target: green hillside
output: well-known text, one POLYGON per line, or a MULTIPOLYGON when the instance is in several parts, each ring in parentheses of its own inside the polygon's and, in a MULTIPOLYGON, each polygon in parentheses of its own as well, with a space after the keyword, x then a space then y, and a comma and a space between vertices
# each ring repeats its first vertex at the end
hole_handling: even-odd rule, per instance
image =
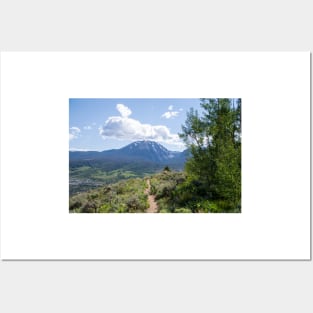
POLYGON ((196 182, 190 182, 185 172, 177 172, 166 169, 159 173, 145 178, 132 178, 98 188, 71 196, 69 202, 69 208, 71 213, 144 213, 148 211, 150 205, 148 195, 152 196, 157 205, 156 213, 211 213, 238 212, 239 209, 235 210, 227 205, 222 200, 210 200, 206 195, 202 195, 196 192, 197 185, 196 182), (148 190, 149 182, 152 187, 148 190))

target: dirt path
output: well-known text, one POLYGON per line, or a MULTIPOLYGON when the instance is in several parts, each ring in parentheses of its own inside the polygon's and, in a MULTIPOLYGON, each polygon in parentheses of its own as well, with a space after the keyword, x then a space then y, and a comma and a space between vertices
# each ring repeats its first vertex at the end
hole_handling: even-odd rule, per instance
POLYGON ((155 200, 155 196, 154 195, 150 195, 151 185, 150 186, 150 181, 151 180, 147 179, 147 187, 144 193, 148 195, 148 199, 149 207, 146 211, 148 213, 156 213, 158 212, 158 208, 157 204, 155 200))

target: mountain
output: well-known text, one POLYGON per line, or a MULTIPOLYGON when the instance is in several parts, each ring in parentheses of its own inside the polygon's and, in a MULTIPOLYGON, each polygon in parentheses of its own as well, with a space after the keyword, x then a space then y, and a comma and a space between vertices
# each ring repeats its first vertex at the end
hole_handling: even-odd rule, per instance
POLYGON ((151 162, 162 163, 172 159, 179 155, 181 153, 167 150, 165 147, 158 143, 151 141, 136 141, 120 149, 119 152, 120 154, 125 155, 132 158, 146 160, 151 162))
POLYGON ((152 141, 136 141, 122 148, 118 149, 106 150, 101 152, 93 151, 70 151, 69 155, 70 161, 97 161, 104 160, 122 162, 135 162, 144 161, 149 163, 158 164, 172 164, 179 163, 182 167, 185 162, 187 155, 186 150, 182 152, 170 151, 160 144, 156 142, 152 141))
POLYGON ((136 141, 120 149, 105 150, 101 152, 93 151, 69 151, 69 189, 70 195, 90 190, 106 184, 114 183, 124 179, 138 177, 142 177, 153 174, 162 170, 165 166, 169 166, 171 170, 182 171, 189 154, 186 150, 182 152, 170 151, 163 146, 153 141, 136 141))

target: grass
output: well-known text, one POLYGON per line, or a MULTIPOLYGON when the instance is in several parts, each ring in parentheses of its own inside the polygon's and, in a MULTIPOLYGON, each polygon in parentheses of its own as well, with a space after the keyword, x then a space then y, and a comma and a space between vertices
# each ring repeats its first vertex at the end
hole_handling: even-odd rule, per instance
POLYGON ((206 190, 199 189, 196 181, 190 181, 184 172, 179 172, 167 170, 143 178, 137 177, 130 171, 116 170, 109 172, 102 172, 96 169, 86 167, 75 172, 84 173, 92 173, 98 180, 103 179, 102 187, 91 186, 87 191, 79 191, 75 194, 70 196, 69 207, 71 213, 141 213, 145 212, 149 206, 148 201, 148 196, 145 192, 147 188, 147 179, 149 178, 151 187, 150 193, 154 195, 160 213, 209 213, 238 212, 236 211, 229 211, 227 204, 224 200, 210 199, 206 190), (103 183, 115 179, 120 180, 115 183, 103 183))
POLYGON ((106 185, 100 188, 86 192, 79 193, 70 197, 69 208, 70 206, 70 212, 75 213, 137 213, 144 212, 148 207, 148 198, 144 191, 145 191, 147 185, 145 180, 140 178, 130 178, 130 179, 118 182, 118 183, 106 185))

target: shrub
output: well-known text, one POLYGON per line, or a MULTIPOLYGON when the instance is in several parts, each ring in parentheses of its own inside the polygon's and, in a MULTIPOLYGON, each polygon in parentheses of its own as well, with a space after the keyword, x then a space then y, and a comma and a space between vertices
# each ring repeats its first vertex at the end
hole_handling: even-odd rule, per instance
POLYGON ((103 204, 103 206, 102 204, 98 210, 99 213, 110 213, 110 208, 111 208, 109 204, 103 204))
POLYGON ((175 208, 175 213, 192 213, 192 211, 188 208, 177 208, 176 210, 175 208))
POLYGON ((169 213, 166 209, 162 209, 158 212, 161 213, 169 213))
POLYGON ((69 209, 72 211, 78 209, 80 209, 82 205, 82 202, 78 200, 70 200, 69 203, 69 209))
POLYGON ((99 194, 95 193, 93 194, 91 194, 87 196, 88 201, 89 200, 93 200, 98 198, 99 196, 99 194))
MULTIPOLYGON (((144 212, 147 207, 147 202, 142 199, 137 195, 131 195, 126 202, 126 205, 129 212, 134 212, 138 211, 140 212, 144 212)), ((145 200, 147 197, 148 196, 145 196, 145 200)))
POLYGON ((86 202, 83 206, 81 210, 82 213, 96 213, 96 208, 97 208, 95 203, 91 201, 87 201, 89 202, 86 202))

